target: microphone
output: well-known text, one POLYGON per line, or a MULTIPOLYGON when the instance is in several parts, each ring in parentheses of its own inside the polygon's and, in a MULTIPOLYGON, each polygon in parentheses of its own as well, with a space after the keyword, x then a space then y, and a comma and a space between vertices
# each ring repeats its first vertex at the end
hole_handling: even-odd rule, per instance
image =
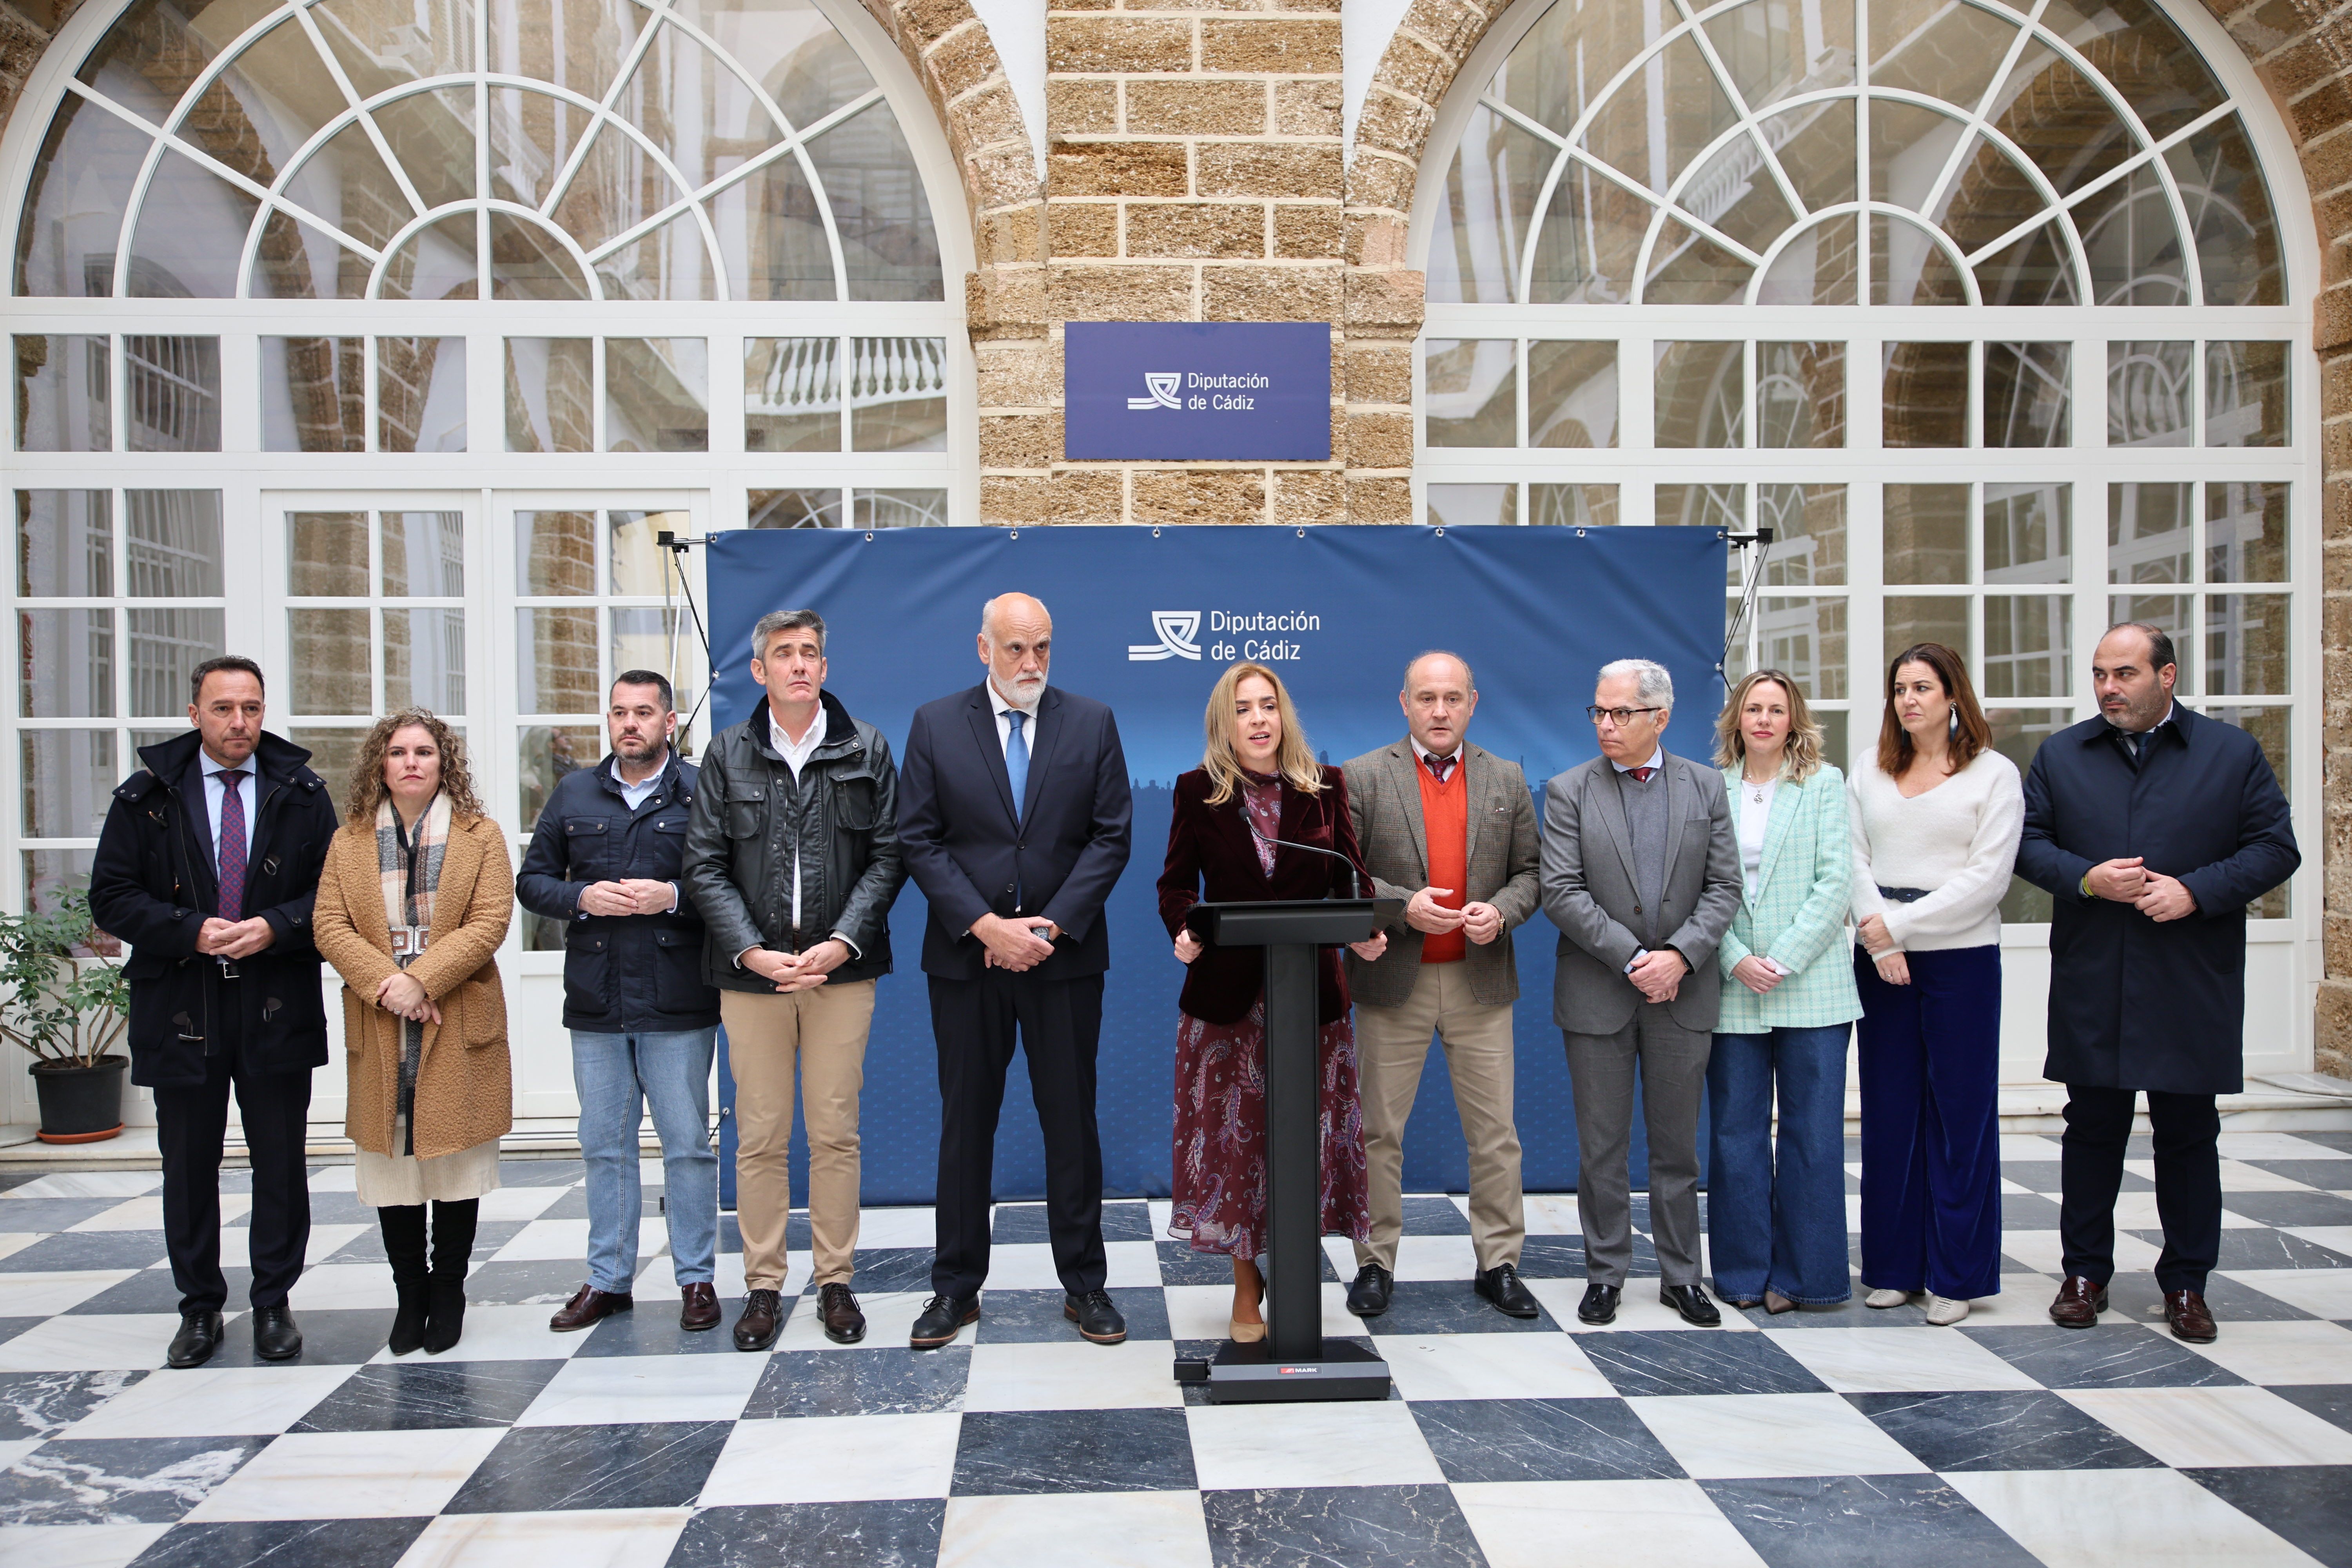
POLYGON ((1361 874, 1354 862, 1335 850, 1318 846, 1269 837, 1258 831, 1248 812, 1246 802, 1239 802, 1240 811, 1245 826, 1258 842, 1306 851, 1337 859, 1349 868, 1353 898, 1363 899, 1361 874))

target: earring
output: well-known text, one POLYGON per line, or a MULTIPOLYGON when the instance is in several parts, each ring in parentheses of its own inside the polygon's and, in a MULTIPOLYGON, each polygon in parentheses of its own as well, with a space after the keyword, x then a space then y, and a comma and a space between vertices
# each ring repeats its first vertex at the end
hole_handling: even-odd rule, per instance
POLYGON ((1957 737, 1960 728, 1960 722, 1958 717, 1956 703, 1948 710, 1948 737, 1957 737))

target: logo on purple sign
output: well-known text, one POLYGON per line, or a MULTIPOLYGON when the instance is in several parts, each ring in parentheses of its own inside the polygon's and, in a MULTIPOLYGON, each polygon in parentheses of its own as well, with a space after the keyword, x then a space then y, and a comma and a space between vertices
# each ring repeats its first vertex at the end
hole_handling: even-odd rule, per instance
POLYGON ((1328 461, 1330 456, 1330 329, 1322 323, 1192 323, 1071 322, 1066 330, 1066 455, 1072 460, 1164 459, 1328 461))

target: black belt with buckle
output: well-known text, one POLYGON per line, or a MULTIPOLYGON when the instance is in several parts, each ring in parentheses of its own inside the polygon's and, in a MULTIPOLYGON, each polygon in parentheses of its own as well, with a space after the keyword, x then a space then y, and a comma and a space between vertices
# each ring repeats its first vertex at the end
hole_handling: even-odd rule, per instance
POLYGON ((1914 903, 1929 896, 1933 889, 1908 888, 1898 888, 1881 886, 1876 889, 1885 899, 1906 904, 1914 903))

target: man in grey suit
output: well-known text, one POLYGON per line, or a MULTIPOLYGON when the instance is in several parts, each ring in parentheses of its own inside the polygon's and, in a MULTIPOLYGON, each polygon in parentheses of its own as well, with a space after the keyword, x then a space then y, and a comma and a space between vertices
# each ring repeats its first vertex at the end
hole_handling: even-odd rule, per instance
POLYGON ((1671 716, 1673 694, 1669 672, 1651 660, 1623 659, 1603 666, 1591 709, 1601 756, 1555 776, 1547 784, 1539 878, 1544 910, 1563 932, 1558 947, 1553 1014, 1565 1037, 1580 1145, 1579 1215, 1586 1246, 1588 1287, 1578 1313, 1587 1324, 1613 1321, 1632 1258, 1628 1152, 1637 1071, 1648 1131, 1650 1213, 1664 1303, 1696 1326, 1720 1326, 1720 1314, 1702 1288, 1696 1126, 1720 993, 1716 952, 1743 897, 1738 847, 1722 777, 1712 766, 1664 752, 1659 739, 1671 716))
POLYGON ((1464 735, 1477 702, 1471 671, 1457 655, 1433 650, 1412 661, 1399 696, 1410 733, 1344 764, 1355 833, 1380 897, 1407 900, 1402 921, 1391 927, 1388 953, 1376 962, 1347 958, 1360 1060, 1362 1119, 1369 1173, 1370 1240, 1355 1246, 1359 1271, 1348 1292, 1348 1309, 1360 1317, 1378 1317, 1389 1305, 1402 1223, 1402 1142, 1433 1032, 1443 1041, 1468 1153, 1475 1292, 1508 1316, 1534 1319, 1541 1309, 1516 1273, 1525 1233, 1519 1140, 1515 1127, 1512 1005, 1519 994, 1510 933, 1535 911, 1539 848, 1532 801, 1520 767, 1469 744, 1464 735))

